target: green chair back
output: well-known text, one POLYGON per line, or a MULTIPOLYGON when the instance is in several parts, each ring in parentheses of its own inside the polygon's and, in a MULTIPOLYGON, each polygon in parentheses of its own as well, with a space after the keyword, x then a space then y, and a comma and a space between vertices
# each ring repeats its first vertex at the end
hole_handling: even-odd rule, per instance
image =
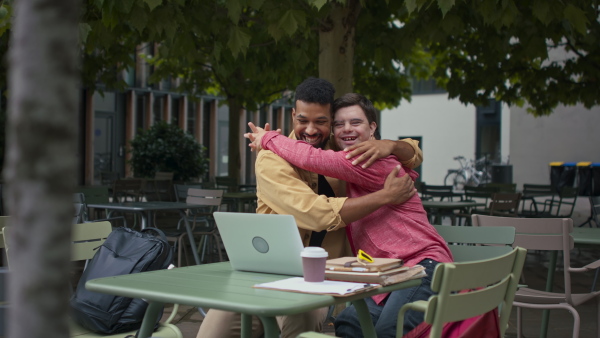
POLYGON ((76 192, 83 193, 85 199, 84 200, 86 204, 105 204, 110 202, 109 199, 110 195, 108 186, 87 186, 85 187, 80 187, 76 188, 76 192))
POLYGON ((433 225, 447 243, 452 253, 455 262, 462 262, 494 258, 506 254, 512 250, 512 245, 515 239, 515 227, 481 227, 433 225))
POLYGON ((526 250, 522 248, 515 248, 505 255, 484 260, 458 263, 442 263, 437 266, 434 273, 431 286, 436 295, 430 297, 428 301, 418 301, 404 305, 398 314, 397 336, 401 338, 405 312, 409 310, 421 311, 425 313, 424 321, 431 325, 430 338, 440 338, 444 323, 459 321, 491 311, 495 308, 499 309, 499 322, 500 334, 502 338, 507 327, 513 301, 526 256, 526 250))
POLYGON ((487 183, 480 186, 491 188, 495 188, 498 192, 503 193, 514 193, 516 192, 517 184, 515 183, 487 183))

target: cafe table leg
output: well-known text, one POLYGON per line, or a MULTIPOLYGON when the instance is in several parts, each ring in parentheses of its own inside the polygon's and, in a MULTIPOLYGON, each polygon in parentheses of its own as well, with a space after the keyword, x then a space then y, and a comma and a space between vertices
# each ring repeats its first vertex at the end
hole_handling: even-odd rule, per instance
MULTIPOLYGON (((555 270, 556 270, 558 251, 552 251, 550 254, 549 265, 546 286, 546 292, 552 292, 553 288, 555 270)), ((540 338, 546 338, 547 336, 548 327, 550 310, 545 309, 547 310, 543 310, 542 317, 542 322, 540 332, 540 338)))
POLYGON ((252 333, 252 316, 247 314, 241 314, 241 336, 242 338, 247 337, 251 337, 252 333))
MULTIPOLYGON (((279 337, 279 328, 276 319, 273 317, 265 317, 261 316, 259 317, 263 325, 264 331, 264 338, 275 338, 279 337)), ((249 320, 251 323, 251 318, 249 320)), ((249 337, 251 336, 246 336, 249 337)))
POLYGON ((137 336, 139 338, 147 338, 152 336, 156 322, 156 318, 158 318, 160 311, 164 308, 164 303, 156 302, 150 302, 145 313, 139 332, 137 336))
POLYGON ((363 332, 363 336, 367 338, 373 338, 377 337, 375 330, 369 310, 367 305, 364 299, 353 300, 352 303, 357 311, 359 322, 363 332))

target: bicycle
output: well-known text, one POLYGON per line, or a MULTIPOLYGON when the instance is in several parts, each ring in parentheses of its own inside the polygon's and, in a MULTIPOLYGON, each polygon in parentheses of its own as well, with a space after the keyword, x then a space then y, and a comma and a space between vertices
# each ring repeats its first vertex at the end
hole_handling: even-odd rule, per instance
POLYGON ((486 170, 487 158, 483 157, 475 161, 466 159, 462 156, 457 156, 452 159, 459 161, 460 165, 460 169, 449 169, 444 181, 444 185, 452 185, 454 190, 463 191, 465 186, 479 186, 480 184, 489 183, 491 180, 491 174, 486 170), (478 170, 478 168, 482 168, 482 170, 478 170))

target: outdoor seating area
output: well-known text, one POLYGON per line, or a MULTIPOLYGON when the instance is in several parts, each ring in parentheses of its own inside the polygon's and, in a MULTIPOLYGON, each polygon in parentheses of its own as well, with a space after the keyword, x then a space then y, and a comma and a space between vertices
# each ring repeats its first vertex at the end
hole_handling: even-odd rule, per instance
MULTIPOLYGON (((505 337, 537 336, 546 337, 596 337, 600 294, 596 287, 595 272, 600 265, 595 253, 600 242, 600 233, 581 232, 580 230, 599 230, 591 228, 573 229, 573 220, 565 221, 557 217, 521 217, 518 212, 522 208, 521 193, 501 192, 498 187, 484 190, 491 192, 490 196, 483 193, 484 189, 474 189, 467 195, 455 196, 456 201, 427 199, 422 203, 432 209, 441 208, 443 203, 463 204, 459 211, 480 207, 479 211, 464 213, 471 221, 461 226, 453 221, 449 224, 439 217, 444 225, 434 225, 453 253, 456 264, 440 265, 436 272, 433 284, 440 293, 439 299, 409 304, 401 311, 411 309, 426 312, 426 322, 432 325, 432 337, 437 335, 441 321, 458 320, 491 311, 493 304, 504 303, 497 314, 501 330, 505 337), (455 294, 451 292, 481 285, 486 291, 455 294), (538 300, 539 297, 554 297, 556 304, 538 300), (532 232, 544 240, 543 245, 533 239, 532 232), (484 270, 490 273, 484 273, 488 280, 480 279, 484 270), (495 288, 502 288, 507 293, 498 293, 495 288), (456 280, 455 268, 462 277, 456 280), (558 255, 554 250, 562 250, 564 254, 558 255), (501 260, 514 262, 509 265, 501 260), (522 272, 522 278, 514 277, 522 272), (487 203, 476 200, 487 199, 487 203), (503 280, 498 284, 494 284, 496 280, 503 280)), ((74 224, 103 220, 90 217, 96 210, 98 216, 107 218, 112 222, 121 222, 124 214, 135 214, 136 227, 165 226, 156 216, 158 212, 170 210, 176 214, 177 224, 167 237, 175 246, 175 259, 178 267, 201 265, 226 261, 227 257, 214 223, 212 213, 226 206, 224 189, 204 189, 202 184, 172 184, 172 201, 147 201, 143 194, 129 196, 129 202, 110 202, 106 187, 94 189, 87 187, 74 195, 74 224)), ((183 338, 195 336, 209 306, 198 309, 206 304, 199 300, 196 306, 167 304, 163 316, 164 328, 183 338)), ((566 203, 566 196, 557 195, 556 199, 548 198, 538 203, 539 210, 545 210, 544 206, 554 203, 566 203)), ((300 337, 335 336, 332 324, 328 321, 322 334, 306 333, 300 337)), ((340 302, 335 311, 339 311, 345 305, 340 302)))
MULTIPOLYGON (((472 227, 436 226, 446 241, 453 244, 451 248, 459 261, 461 256, 467 262, 475 257, 485 257, 481 250, 490 250, 490 257, 497 257, 511 251, 513 245, 522 246, 526 243, 514 226, 500 227, 496 224, 486 227, 481 222, 482 217, 492 219, 516 221, 522 220, 540 223, 544 219, 500 218, 480 215, 476 215, 472 227), (485 246, 462 245, 458 243, 478 243, 485 246)), ((590 294, 595 270, 579 273, 571 273, 569 286, 565 284, 566 280, 562 272, 563 263, 555 264, 558 268, 555 274, 549 277, 548 272, 548 266, 552 264, 553 258, 552 251, 528 250, 524 263, 520 289, 525 285, 529 289, 544 290, 547 286, 548 277, 552 279, 554 289, 559 291, 568 290, 573 293, 585 293, 590 294)), ((524 337, 539 337, 544 324, 548 325, 547 334, 542 336, 550 338, 569 337, 573 336, 574 323, 573 318, 568 311, 556 309, 549 311, 549 319, 544 320, 544 315, 541 309, 522 308, 520 322, 518 319, 516 303, 506 320, 505 337, 517 337, 518 327, 522 330, 524 337)), ((597 337, 597 291, 591 301, 576 305, 575 309, 580 315, 579 337, 597 337)), ((180 306, 177 314, 173 323, 179 327, 185 337, 194 337, 203 318, 195 307, 180 306)), ((571 250, 569 259, 571 267, 582 267, 597 260, 596 250, 589 247, 579 247, 576 243, 576 248, 571 250)), ((328 321, 324 326, 323 336, 334 336, 333 325, 328 321)), ((170 314, 167 308, 164 319, 170 314)), ((305 337, 314 337, 311 333, 305 337)), ((519 295, 519 288, 515 293, 519 295)))
MULTIPOLYGON (((489 183, 476 187, 465 186, 464 191, 453 191, 452 200, 447 197, 428 195, 421 192, 424 207, 428 212, 431 224, 440 224, 444 222, 443 218, 449 218, 451 223, 455 225, 470 225, 470 218, 472 214, 492 215, 510 217, 541 218, 571 218, 577 205, 578 195, 578 188, 567 186, 557 189, 551 185, 529 184, 523 184, 522 189, 517 190, 516 184, 489 183)), ((591 215, 587 221, 581 225, 598 226, 594 221, 594 210, 597 197, 590 196, 591 215)), ((446 190, 452 186, 445 186, 446 190)))

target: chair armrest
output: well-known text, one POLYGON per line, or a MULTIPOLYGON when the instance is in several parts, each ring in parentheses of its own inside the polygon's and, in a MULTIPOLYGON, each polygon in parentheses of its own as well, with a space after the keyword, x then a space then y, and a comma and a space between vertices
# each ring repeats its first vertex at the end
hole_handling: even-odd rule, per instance
POLYGON ((403 308, 406 307, 408 311, 409 310, 413 310, 423 312, 425 312, 428 306, 429 302, 430 301, 425 301, 421 300, 419 301, 415 301, 404 305, 403 308))
POLYGON ((409 303, 402 306, 398 314, 397 325, 397 337, 402 337, 403 333, 404 322, 404 318, 406 311, 411 310, 419 311, 425 313, 429 303, 430 302, 421 300, 409 303))
POLYGON ((581 272, 585 272, 596 269, 600 268, 600 260, 598 260, 579 268, 575 268, 573 267, 569 268, 569 271, 578 273, 581 272))

